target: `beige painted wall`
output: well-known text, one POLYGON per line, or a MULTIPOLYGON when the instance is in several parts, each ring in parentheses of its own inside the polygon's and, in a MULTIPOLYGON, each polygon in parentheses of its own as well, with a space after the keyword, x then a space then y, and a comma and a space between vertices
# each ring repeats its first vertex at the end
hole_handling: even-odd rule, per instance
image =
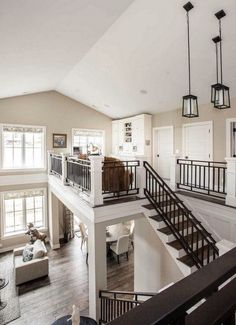
POLYGON ((144 215, 141 219, 135 220, 134 243, 135 248, 134 253, 134 290, 144 292, 156 292, 172 282, 176 282, 183 278, 183 275, 159 238, 144 215))
POLYGON ((46 126, 46 134, 47 150, 52 149, 52 133, 67 133, 67 149, 60 149, 59 152, 71 152, 71 146, 72 128, 101 129, 105 131, 105 144, 106 154, 111 154, 111 119, 105 115, 94 110, 80 103, 54 91, 49 91, 35 94, 15 97, 0 100, 0 123, 9 123, 35 125, 46 126))
POLYGON ((222 110, 218 110, 214 108, 212 104, 204 105, 199 108, 199 118, 188 119, 181 117, 182 113, 180 109, 164 113, 160 113, 153 116, 153 127, 174 126, 175 144, 175 150, 177 149, 182 150, 182 124, 194 123, 198 122, 209 121, 213 121, 213 132, 214 136, 213 143, 213 152, 215 161, 223 161, 226 156, 226 119, 231 118, 236 118, 236 99, 234 98, 230 109, 222 110))

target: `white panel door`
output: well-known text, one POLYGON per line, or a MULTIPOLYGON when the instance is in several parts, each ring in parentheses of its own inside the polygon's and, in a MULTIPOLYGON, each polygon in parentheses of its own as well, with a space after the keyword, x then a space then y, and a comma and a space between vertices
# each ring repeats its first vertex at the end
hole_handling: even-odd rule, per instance
POLYGON ((191 160, 204 160, 202 161, 212 160, 213 148, 212 149, 213 144, 212 137, 212 122, 205 122, 203 123, 189 124, 183 126, 183 158, 191 160))
POLYGON ((212 160, 213 155, 212 122, 202 122, 204 123, 189 124, 183 126, 183 158, 190 160, 194 160, 191 167, 191 162, 189 162, 190 165, 185 165, 182 170, 181 175, 181 183, 188 185, 192 184, 196 187, 202 188, 206 188, 209 186, 208 182, 210 176, 210 183, 212 179, 211 174, 209 175, 213 171, 203 166, 207 166, 206 161, 212 160), (201 162, 196 162, 196 160, 199 161, 201 162))
POLYGON ((163 128, 160 128, 154 129, 154 167, 159 175, 163 178, 168 179, 170 179, 170 167, 171 157, 173 154, 173 127, 167 127, 163 128))

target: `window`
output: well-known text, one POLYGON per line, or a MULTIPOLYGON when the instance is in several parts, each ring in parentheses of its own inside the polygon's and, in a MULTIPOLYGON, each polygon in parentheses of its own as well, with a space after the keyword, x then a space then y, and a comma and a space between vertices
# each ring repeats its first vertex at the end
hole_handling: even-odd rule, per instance
POLYGON ((73 154, 80 154, 84 155, 93 154, 103 154, 104 152, 104 131, 100 130, 91 130, 77 129, 73 129, 73 154))
POLYGON ((23 169, 40 168, 44 168, 44 127, 37 127, 6 125, 2 125, 2 169, 23 169))
POLYGON ((33 190, 29 190, 14 192, 8 192, 3 194, 3 217, 4 231, 4 235, 10 235, 16 233, 25 232, 28 223, 32 222, 36 228, 40 228, 45 227, 45 197, 46 189, 37 189, 33 190))

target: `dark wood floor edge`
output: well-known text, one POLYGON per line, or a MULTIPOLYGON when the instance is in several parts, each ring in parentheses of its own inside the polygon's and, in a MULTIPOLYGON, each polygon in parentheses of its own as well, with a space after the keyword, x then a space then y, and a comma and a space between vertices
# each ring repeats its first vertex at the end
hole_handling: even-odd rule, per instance
POLYGON ((217 198, 202 194, 189 192, 187 191, 181 191, 179 190, 175 192, 178 195, 180 195, 193 198, 204 201, 220 205, 231 208, 236 209, 236 207, 230 206, 225 204, 225 199, 217 198))
POLYGON ((107 207, 106 206, 114 205, 118 204, 129 203, 137 201, 145 200, 147 198, 145 197, 141 198, 136 196, 131 196, 129 197, 115 198, 104 200, 104 203, 102 205, 98 205, 93 208, 107 207))

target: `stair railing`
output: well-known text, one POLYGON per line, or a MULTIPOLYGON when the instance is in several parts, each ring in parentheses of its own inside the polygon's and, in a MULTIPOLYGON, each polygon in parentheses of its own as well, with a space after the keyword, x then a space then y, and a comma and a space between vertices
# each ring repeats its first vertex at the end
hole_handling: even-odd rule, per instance
POLYGON ((100 290, 99 294, 100 302, 100 317, 99 324, 106 324, 121 316, 122 315, 138 306, 143 302, 152 297, 156 295, 156 293, 133 292, 117 291, 100 290))
POLYGON ((216 246, 216 242, 212 236, 194 216, 190 210, 185 205, 170 188, 166 183, 156 172, 146 160, 144 163, 144 167, 146 171, 146 188, 143 190, 146 196, 157 212, 162 218, 164 222, 170 229, 173 234, 187 254, 193 261, 197 268, 200 268, 210 262, 211 256, 214 260, 219 254, 216 246))

